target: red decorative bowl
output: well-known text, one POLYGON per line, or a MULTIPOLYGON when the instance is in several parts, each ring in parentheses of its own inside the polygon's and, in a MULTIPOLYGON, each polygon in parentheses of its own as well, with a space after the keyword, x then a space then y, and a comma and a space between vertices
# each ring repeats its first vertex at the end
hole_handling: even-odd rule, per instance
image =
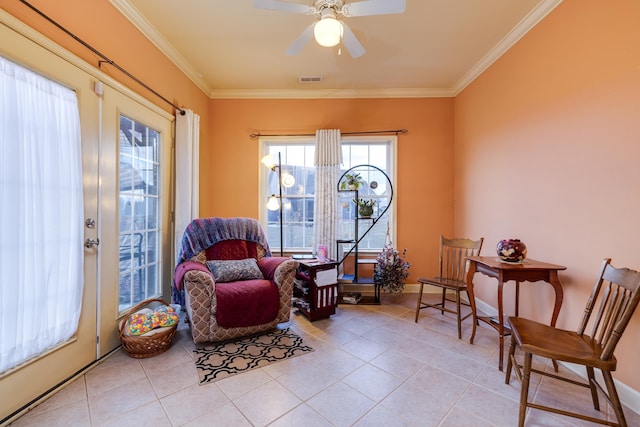
POLYGON ((526 258, 527 250, 526 245, 518 239, 505 239, 498 242, 497 247, 497 253, 499 257, 502 261, 515 263, 522 262, 526 258))

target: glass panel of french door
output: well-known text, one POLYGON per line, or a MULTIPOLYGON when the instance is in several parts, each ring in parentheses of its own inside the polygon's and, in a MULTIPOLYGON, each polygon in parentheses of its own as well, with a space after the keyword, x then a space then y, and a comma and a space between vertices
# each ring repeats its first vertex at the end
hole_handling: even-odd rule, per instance
POLYGON ((161 143, 158 131, 121 114, 119 121, 119 286, 119 310, 124 311, 140 302, 160 294, 159 285, 159 268, 161 264, 158 241, 160 228, 159 189, 160 166, 159 149, 161 143))
POLYGON ((102 266, 100 274, 100 354, 104 354, 119 345, 119 322, 131 307, 144 300, 161 297, 170 303, 171 255, 169 246, 171 186, 170 181, 173 116, 145 101, 117 89, 106 86, 103 95, 103 116, 102 139, 106 147, 101 152, 101 200, 106 201, 101 206, 101 236, 102 266))

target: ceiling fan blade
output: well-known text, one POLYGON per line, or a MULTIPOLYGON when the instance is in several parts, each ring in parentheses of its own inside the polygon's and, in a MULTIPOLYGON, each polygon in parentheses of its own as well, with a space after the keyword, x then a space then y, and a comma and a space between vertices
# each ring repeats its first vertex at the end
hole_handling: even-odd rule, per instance
POLYGON ((362 1, 345 4, 341 9, 341 13, 345 16, 351 17, 352 16, 365 16, 389 14, 397 14, 404 13, 406 6, 406 0, 368 0, 366 1, 362 1))
POLYGON ((269 10, 282 11, 305 14, 315 14, 315 9, 314 7, 301 4, 291 3, 283 1, 275 0, 253 0, 253 4, 255 8, 269 10))
POLYGON ((348 26, 342 21, 343 30, 343 34, 342 43, 347 50, 353 58, 357 58, 363 55, 366 51, 360 42, 348 26))
POLYGON ((305 45, 309 43, 313 37, 313 30, 316 23, 317 22, 313 22, 310 26, 307 27, 289 47, 286 51, 286 54, 291 55, 296 55, 303 49, 305 45))

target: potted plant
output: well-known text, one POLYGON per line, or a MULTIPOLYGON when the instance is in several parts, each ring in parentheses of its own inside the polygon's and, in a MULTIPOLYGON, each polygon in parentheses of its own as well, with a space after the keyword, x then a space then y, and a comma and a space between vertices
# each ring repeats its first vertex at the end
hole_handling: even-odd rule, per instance
POLYGON ((340 190, 359 190, 360 186, 365 184, 365 183, 359 172, 349 173, 345 174, 340 184, 340 190))
POLYGON ((358 207, 358 213, 361 218, 370 218, 373 214, 373 208, 377 201, 373 199, 364 199, 360 198, 358 199, 353 199, 353 201, 358 207))
POLYGON ((406 262, 405 257, 406 253, 406 249, 403 250, 402 255, 390 244, 386 244, 377 258, 377 263, 374 269, 374 282, 376 286, 381 286, 384 291, 395 294, 401 294, 404 288, 405 281, 409 274, 410 263, 406 262))

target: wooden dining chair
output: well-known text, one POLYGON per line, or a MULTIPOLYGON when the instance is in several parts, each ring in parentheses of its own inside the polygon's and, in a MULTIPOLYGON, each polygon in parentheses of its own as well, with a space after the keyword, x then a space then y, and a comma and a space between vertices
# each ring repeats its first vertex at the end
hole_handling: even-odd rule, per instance
POLYGON ((518 426, 524 426, 527 407, 547 411, 596 423, 623 427, 627 426, 622 408, 611 373, 616 367, 615 348, 630 320, 640 300, 640 272, 624 268, 613 268, 610 259, 604 259, 597 280, 585 308, 583 318, 576 332, 560 329, 520 317, 508 317, 511 328, 511 343, 505 381, 509 383, 512 366, 521 384, 521 390, 518 426), (608 421, 561 409, 535 404, 528 401, 528 393, 531 371, 542 375, 590 389, 592 399, 595 410, 599 411, 598 390, 604 395, 614 410, 617 420, 617 424, 608 421), (550 372, 543 372, 532 368, 532 355, 570 363, 585 366, 587 377, 586 382, 576 381, 558 376, 550 372), (594 369, 600 369, 605 384, 606 390, 597 381, 594 375, 594 369), (515 352, 518 347, 524 354, 522 366, 516 361, 515 352))
POLYGON ((471 312, 461 318, 461 305, 470 305, 460 300, 460 293, 467 291, 466 277, 467 267, 466 256, 479 256, 484 238, 477 240, 462 238, 447 238, 440 236, 439 263, 439 273, 437 277, 425 278, 421 277, 417 279, 420 286, 414 322, 418 322, 419 313, 422 308, 433 308, 439 310, 443 315, 445 311, 457 315, 458 338, 461 339, 461 322, 471 315, 471 312), (431 285, 442 289, 441 301, 437 303, 432 303, 423 299, 424 285, 431 285), (455 302, 455 309, 446 307, 446 301, 455 302), (447 298, 447 291, 453 291, 455 299, 447 298))

